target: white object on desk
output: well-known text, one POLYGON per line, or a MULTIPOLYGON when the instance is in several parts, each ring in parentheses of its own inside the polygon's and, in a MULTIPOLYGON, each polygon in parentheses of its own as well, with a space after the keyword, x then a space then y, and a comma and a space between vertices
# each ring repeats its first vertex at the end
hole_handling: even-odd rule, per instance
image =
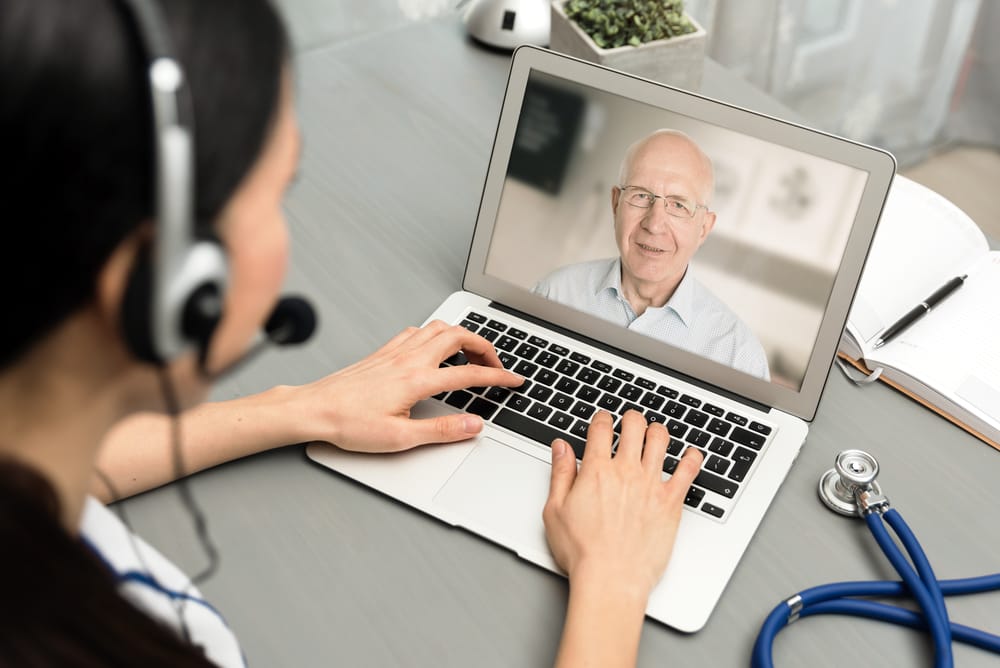
POLYGON ((513 49, 523 44, 545 46, 549 45, 550 25, 550 10, 548 0, 476 0, 470 7, 465 16, 466 27, 470 35, 477 40, 491 46, 507 49, 513 49))

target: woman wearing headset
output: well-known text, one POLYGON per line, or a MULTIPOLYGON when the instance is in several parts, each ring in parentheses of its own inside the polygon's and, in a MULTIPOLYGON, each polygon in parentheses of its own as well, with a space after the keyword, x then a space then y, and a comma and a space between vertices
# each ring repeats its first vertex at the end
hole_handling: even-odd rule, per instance
MULTIPOLYGON (((131 535, 90 493, 110 499, 109 484, 125 496, 172 480, 170 424, 162 414, 161 380, 155 367, 139 362, 122 335, 123 304, 137 263, 156 234, 149 92, 142 41, 124 4, 111 0, 7 0, 0 4, 0 135, 7 167, 0 185, 4 242, 0 246, 0 282, 9 298, 0 337, 0 558, 7 583, 0 604, 0 665, 242 665, 239 646, 218 615, 162 556, 131 535)), ((159 0, 177 57, 184 68, 194 104, 196 217, 221 239, 230 264, 224 314, 207 347, 207 369, 220 369, 240 357, 274 305, 287 261, 287 232, 280 201, 294 172, 301 146, 294 115, 286 38, 280 21, 266 0, 159 0)), ((191 353, 173 360, 164 368, 184 407, 184 453, 188 472, 288 443, 325 439, 352 450, 387 451, 467 438, 482 429, 479 417, 460 414, 430 421, 410 420, 408 409, 420 399, 457 386, 518 385, 522 379, 502 369, 490 343, 459 328, 436 323, 406 330, 363 361, 306 386, 276 388, 246 399, 193 407, 209 390, 191 353), (438 362, 461 348, 475 363, 458 370, 438 370, 438 362)), ((697 455, 686 457, 669 483, 659 480, 668 433, 628 413, 618 457, 610 458, 611 420, 605 413, 594 418, 581 471, 565 443, 553 443, 552 487, 544 515, 551 549, 571 580, 569 608, 558 660, 566 665, 634 664, 646 599, 668 561, 685 491, 697 471, 697 455)))

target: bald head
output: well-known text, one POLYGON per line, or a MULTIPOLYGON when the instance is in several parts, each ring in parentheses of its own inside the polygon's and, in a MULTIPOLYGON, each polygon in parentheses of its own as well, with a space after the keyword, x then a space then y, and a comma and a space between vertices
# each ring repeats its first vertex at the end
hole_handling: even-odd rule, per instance
POLYGON ((709 205, 714 186, 714 173, 711 160, 689 136, 682 132, 670 129, 660 129, 630 145, 626 152, 620 167, 618 185, 630 185, 636 165, 645 161, 654 161, 665 156, 670 156, 686 165, 698 185, 699 204, 709 205))

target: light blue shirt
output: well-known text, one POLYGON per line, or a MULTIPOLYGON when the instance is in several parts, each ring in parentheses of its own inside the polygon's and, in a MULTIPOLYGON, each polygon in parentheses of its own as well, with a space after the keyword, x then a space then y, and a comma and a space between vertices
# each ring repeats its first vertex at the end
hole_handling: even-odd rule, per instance
POLYGON ((770 380, 767 358, 763 348, 753 333, 737 315, 694 278, 690 267, 666 304, 661 307, 647 307, 642 316, 637 316, 622 292, 620 257, 569 265, 555 270, 538 282, 532 291, 537 294, 720 363, 765 380, 770 380))

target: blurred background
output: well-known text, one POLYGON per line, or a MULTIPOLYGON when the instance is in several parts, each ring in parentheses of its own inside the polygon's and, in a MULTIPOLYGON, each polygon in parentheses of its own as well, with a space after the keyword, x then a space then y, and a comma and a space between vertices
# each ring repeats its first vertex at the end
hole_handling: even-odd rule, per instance
MULTIPOLYGON (((898 157, 901 172, 948 197, 971 216, 995 240, 1000 240, 1000 200, 993 192, 1000 179, 1000 42, 1000 2, 989 0, 686 0, 686 8, 708 31, 707 55, 783 102, 811 126, 888 149, 898 157)), ((395 28, 409 22, 460 12, 457 7, 469 3, 450 0, 275 0, 287 16, 296 50, 301 51, 395 28)))
POLYGON ((542 74, 534 74, 527 89, 485 271, 529 290, 543 277, 561 266, 617 256, 610 197, 627 147, 657 129, 666 128, 684 131, 712 160, 717 184, 709 207, 717 214, 716 226, 690 263, 695 277, 744 321, 764 346, 773 382, 799 389, 865 183, 865 173, 785 147, 748 137, 704 122, 542 74))

